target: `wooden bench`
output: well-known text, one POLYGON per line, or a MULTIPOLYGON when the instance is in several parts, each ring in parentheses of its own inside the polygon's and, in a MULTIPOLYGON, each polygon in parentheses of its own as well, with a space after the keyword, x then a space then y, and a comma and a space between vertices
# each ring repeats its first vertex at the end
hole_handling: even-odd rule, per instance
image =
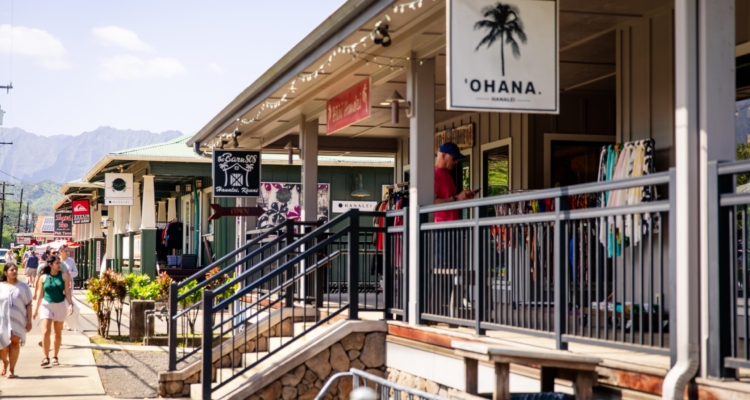
POLYGON ((478 361, 486 361, 494 363, 494 400, 505 400, 510 399, 509 377, 510 372, 509 365, 513 364, 537 365, 541 366, 541 392, 554 392, 554 378, 570 379, 574 384, 575 396, 577 400, 587 400, 593 398, 593 387, 599 382, 596 368, 602 360, 595 357, 582 356, 566 352, 552 350, 546 351, 534 351, 459 341, 452 341, 452 346, 456 354, 464 358, 465 370, 465 391, 472 395, 478 395, 478 361))

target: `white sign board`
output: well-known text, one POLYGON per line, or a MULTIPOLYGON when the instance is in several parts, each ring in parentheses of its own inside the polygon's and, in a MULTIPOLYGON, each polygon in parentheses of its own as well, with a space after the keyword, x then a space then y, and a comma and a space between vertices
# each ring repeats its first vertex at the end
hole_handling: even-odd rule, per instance
POLYGON ((360 201, 338 200, 332 200, 332 213, 344 213, 350 210, 354 209, 358 209, 364 211, 374 211, 375 206, 377 205, 377 201, 360 201))
POLYGON ((105 176, 105 205, 122 206, 129 206, 133 205, 133 175, 126 173, 107 173, 105 176))
POLYGON ((526 113, 559 113, 558 26, 557 0, 448 0, 447 22, 448 40, 447 61, 448 85, 447 107, 452 110, 498 111, 526 113))

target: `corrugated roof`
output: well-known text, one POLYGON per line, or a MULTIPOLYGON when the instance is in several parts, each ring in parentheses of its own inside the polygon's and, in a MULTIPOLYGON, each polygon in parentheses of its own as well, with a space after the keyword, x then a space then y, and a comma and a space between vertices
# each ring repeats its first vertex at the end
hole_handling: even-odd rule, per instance
POLYGON ((166 142, 152 145, 128 149, 111 153, 113 154, 143 156, 173 157, 186 158, 194 158, 198 159, 203 157, 197 155, 192 148, 187 146, 186 142, 193 136, 188 134, 166 142))

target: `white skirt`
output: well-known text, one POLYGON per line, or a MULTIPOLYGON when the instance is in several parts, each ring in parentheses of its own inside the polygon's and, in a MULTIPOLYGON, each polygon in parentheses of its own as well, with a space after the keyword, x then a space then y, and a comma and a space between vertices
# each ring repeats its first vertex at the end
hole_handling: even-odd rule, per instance
POLYGON ((50 303, 43 299, 39 312, 39 316, 41 320, 48 319, 58 322, 64 322, 67 315, 67 301, 63 300, 62 302, 56 303, 50 303))

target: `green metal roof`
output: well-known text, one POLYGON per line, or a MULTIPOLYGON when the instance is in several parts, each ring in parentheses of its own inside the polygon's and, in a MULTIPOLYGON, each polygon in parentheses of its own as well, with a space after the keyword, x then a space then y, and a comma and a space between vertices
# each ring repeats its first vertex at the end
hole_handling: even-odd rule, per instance
POLYGON ((186 143, 193 135, 188 134, 166 142, 152 145, 128 149, 111 153, 114 154, 140 156, 174 157, 185 158, 202 158, 193 151, 192 147, 188 147, 186 143))

